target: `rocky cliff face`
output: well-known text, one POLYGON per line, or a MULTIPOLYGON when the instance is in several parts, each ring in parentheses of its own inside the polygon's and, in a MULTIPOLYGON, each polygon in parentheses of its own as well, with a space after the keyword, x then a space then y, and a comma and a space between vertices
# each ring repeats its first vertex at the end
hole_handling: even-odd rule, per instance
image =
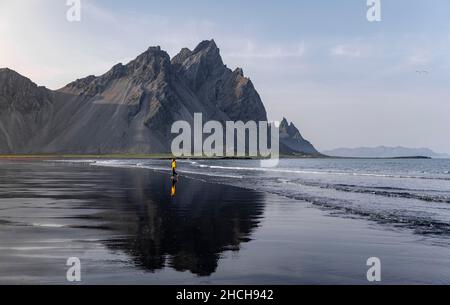
MULTIPOLYGON (((244 76, 242 69, 230 70, 224 65, 218 48, 213 40, 201 42, 193 51, 185 48, 171 59, 167 53, 158 47, 152 47, 127 64, 117 64, 102 76, 90 76, 75 81, 56 91, 37 86, 29 80, 8 69, 0 69, 0 153, 152 153, 169 152, 171 141, 170 128, 172 123, 177 120, 193 121, 193 113, 203 112, 204 120, 232 121, 267 120, 266 111, 260 97, 250 80, 244 76)), ((296 141, 287 140, 291 147, 301 142, 302 138, 296 141)))
POLYGON ((259 95, 255 89, 252 83, 248 78, 244 77, 242 69, 238 68, 233 72, 224 65, 214 40, 201 42, 192 52, 187 49, 183 49, 172 61, 177 73, 182 80, 204 105, 211 105, 223 112, 233 121, 241 120, 246 121, 252 120, 259 121, 267 120, 266 111, 259 95))
POLYGON ((51 119, 53 108, 53 93, 49 90, 43 87, 39 87, 28 79, 9 69, 0 69, 0 152, 5 153, 12 153, 20 151, 28 151, 29 145, 39 141, 47 131, 49 127, 48 121, 51 119))
POLYGON ((318 155, 320 154, 314 147, 310 142, 304 139, 299 131, 292 122, 288 123, 287 119, 283 118, 282 122, 280 124, 280 149, 281 153, 288 154, 297 154, 318 155))

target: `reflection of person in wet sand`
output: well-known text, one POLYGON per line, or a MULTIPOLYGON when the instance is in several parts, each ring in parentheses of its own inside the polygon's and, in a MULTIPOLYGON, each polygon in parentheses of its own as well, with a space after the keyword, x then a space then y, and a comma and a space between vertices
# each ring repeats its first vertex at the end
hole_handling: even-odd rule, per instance
POLYGON ((173 178, 172 177, 171 192, 171 196, 174 197, 176 196, 176 186, 177 180, 173 178))
MULTIPOLYGON (((107 226, 113 228, 119 237, 104 240, 109 249, 124 251, 131 259, 136 268, 153 272, 175 270, 187 275, 186 270, 197 276, 209 276, 216 272, 223 252, 228 251, 237 254, 243 245, 253 239, 253 235, 260 225, 264 214, 266 201, 263 193, 241 189, 219 184, 207 184, 198 180, 183 178, 180 172, 176 184, 176 196, 171 196, 172 181, 170 172, 163 173, 120 169, 115 169, 111 185, 99 178, 100 183, 119 189, 112 205, 116 213, 101 213, 102 221, 107 226)), ((104 199, 106 207, 110 205, 109 198, 100 197, 98 202, 102 205, 104 199)), ((171 160, 170 158, 166 163, 167 169, 171 160)))

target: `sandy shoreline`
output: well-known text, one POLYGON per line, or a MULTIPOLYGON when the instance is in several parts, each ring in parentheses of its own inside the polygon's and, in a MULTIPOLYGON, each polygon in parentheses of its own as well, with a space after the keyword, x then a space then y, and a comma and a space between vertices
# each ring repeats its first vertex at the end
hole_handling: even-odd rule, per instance
POLYGON ((450 271, 448 260, 450 249, 422 241, 420 236, 401 231, 387 230, 364 220, 335 217, 307 203, 274 195, 186 178, 177 183, 175 198, 171 197, 171 183, 168 175, 143 169, 99 168, 84 165, 34 161, 14 161, 0 160, 0 283, 53 284, 66 284, 67 257, 78 256, 82 263, 82 283, 185 284, 366 284, 367 258, 375 256, 382 260, 383 272, 382 283, 449 283, 450 271))

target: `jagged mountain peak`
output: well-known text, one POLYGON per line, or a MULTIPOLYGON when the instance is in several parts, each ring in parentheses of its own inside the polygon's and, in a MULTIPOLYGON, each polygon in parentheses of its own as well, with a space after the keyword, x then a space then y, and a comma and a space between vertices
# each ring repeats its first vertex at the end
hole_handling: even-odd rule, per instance
POLYGON ((126 67, 121 63, 119 63, 115 65, 103 76, 109 77, 107 78, 117 79, 124 76, 126 73, 126 67))
POLYGON ((136 86, 145 85, 159 78, 168 80, 171 68, 170 56, 158 46, 154 47, 149 47, 146 51, 142 53, 125 65, 121 63, 116 64, 108 71, 102 75, 97 77, 92 75, 75 81, 62 88, 61 91, 80 95, 95 96, 105 91, 117 81, 123 79, 127 79, 136 86))
POLYGON ((182 48, 180 52, 172 58, 171 62, 175 65, 180 64, 182 64, 187 58, 191 56, 193 52, 188 48, 182 48))
POLYGON ((77 79, 74 81, 68 84, 64 87, 60 89, 61 91, 73 89, 74 90, 79 90, 84 88, 94 81, 97 77, 94 75, 90 75, 88 76, 83 78, 77 79))
POLYGON ((0 81, 2 81, 4 86, 5 85, 7 84, 6 81, 11 80, 16 81, 29 82, 33 84, 36 84, 33 82, 28 78, 13 70, 9 68, 1 68, 0 71, 0 81))
POLYGON ((284 135, 285 133, 286 135, 286 136, 302 138, 302 137, 298 129, 294 124, 293 122, 290 122, 285 118, 284 117, 280 124, 280 130, 282 130, 284 135))
POLYGON ((46 108, 52 103, 52 92, 46 88, 36 84, 28 78, 9 68, 0 69, 0 122, 8 127, 0 132, 0 142, 7 146, 5 152, 19 146, 24 145, 25 139, 30 136, 34 136, 36 126, 40 121, 40 113, 44 113, 46 108), (16 137, 17 141, 11 140, 16 137), (20 126, 22 124, 25 126, 20 126))
POLYGON ((313 155, 319 155, 319 153, 312 144, 303 138, 300 132, 293 122, 289 122, 284 116, 279 126, 280 134, 280 141, 282 145, 282 149, 284 153, 295 153, 293 154, 299 153, 313 155))
POLYGON ((192 51, 188 49, 184 49, 173 58, 172 62, 179 75, 184 81, 194 92, 198 92, 205 84, 222 77, 226 72, 231 73, 231 71, 224 65, 221 57, 219 47, 218 49, 213 39, 203 41, 192 51))
POLYGON ((228 68, 223 62, 219 49, 214 40, 203 40, 192 52, 188 49, 183 49, 172 59, 172 63, 179 77, 198 97, 200 101, 204 104, 214 105, 227 114, 231 120, 266 120, 267 117, 265 109, 259 96, 250 79, 245 77, 242 68, 237 68, 233 71, 228 68))
POLYGON ((150 61, 156 57, 161 57, 165 58, 169 57, 168 53, 162 50, 160 46, 150 46, 147 50, 136 57, 132 62, 136 62, 145 63, 149 61, 150 61))
POLYGON ((154 47, 150 47, 144 52, 131 61, 126 65, 127 71, 129 73, 134 73, 138 72, 145 73, 151 72, 155 73, 162 69, 166 70, 170 70, 170 57, 168 53, 162 50, 158 45, 154 47))
MULTIPOLYGON (((26 78, 9 69, 0 69, 0 106, 8 111, 3 111, 2 123, 11 128, 5 132, 11 139, 8 143, 0 132, 0 152, 95 153, 157 153, 170 151, 171 123, 178 120, 192 121, 194 113, 202 112, 205 119, 222 121, 267 121, 266 111, 259 95, 250 79, 244 76, 243 68, 229 69, 223 63, 219 49, 214 40, 204 40, 192 51, 185 47, 171 60, 168 54, 159 47, 151 47, 126 64, 119 63, 100 76, 91 75, 77 80, 56 91, 40 88, 26 78), (23 117, 23 120, 14 120, 13 117, 23 117), (23 130, 24 134, 19 134, 16 130, 23 130), (8 86, 1 83, 10 82, 8 86)), ((281 137, 282 147, 289 153, 303 153, 316 152, 310 143, 304 140, 293 124, 289 125, 286 119, 285 137, 281 137)))
POLYGON ((210 40, 204 40, 197 45, 193 52, 196 53, 206 50, 211 51, 211 50, 216 51, 214 50, 219 50, 213 38, 210 40))
POLYGON ((13 70, 8 68, 0 68, 0 92, 2 96, 6 96, 6 95, 15 97, 20 96, 32 95, 38 91, 42 93, 47 93, 48 89, 42 86, 38 86, 38 85, 28 78, 13 70))
POLYGON ((13 73, 20 74, 15 71, 7 67, 3 67, 5 68, 0 68, 0 74, 13 73))
POLYGON ((214 40, 204 40, 195 47, 193 51, 187 48, 182 48, 180 52, 172 58, 172 64, 179 65, 184 64, 185 67, 194 65, 205 64, 211 66, 215 66, 219 67, 224 66, 222 59, 220 55, 220 50, 217 46, 214 40))
POLYGON ((191 59, 191 64, 205 64, 214 67, 223 67, 224 65, 220 54, 220 50, 217 46, 214 40, 204 40, 196 47, 189 58, 191 59))
POLYGON ((232 72, 235 74, 242 77, 246 77, 244 75, 243 69, 239 67, 237 68, 232 72))
POLYGON ((303 140, 303 138, 298 129, 294 124, 293 122, 290 122, 285 118, 284 117, 280 125, 280 136, 283 137, 288 137, 295 138, 303 140))

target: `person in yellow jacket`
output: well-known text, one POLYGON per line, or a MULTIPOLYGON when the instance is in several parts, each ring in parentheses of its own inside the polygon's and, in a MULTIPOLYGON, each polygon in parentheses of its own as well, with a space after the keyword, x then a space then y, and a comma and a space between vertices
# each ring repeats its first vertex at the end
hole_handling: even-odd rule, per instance
POLYGON ((175 178, 177 175, 176 170, 177 164, 176 160, 174 157, 172 160, 172 174, 175 178))
POLYGON ((176 196, 176 184, 178 180, 178 176, 176 170, 177 164, 176 159, 172 159, 172 175, 171 192, 171 196, 174 197, 176 196))

